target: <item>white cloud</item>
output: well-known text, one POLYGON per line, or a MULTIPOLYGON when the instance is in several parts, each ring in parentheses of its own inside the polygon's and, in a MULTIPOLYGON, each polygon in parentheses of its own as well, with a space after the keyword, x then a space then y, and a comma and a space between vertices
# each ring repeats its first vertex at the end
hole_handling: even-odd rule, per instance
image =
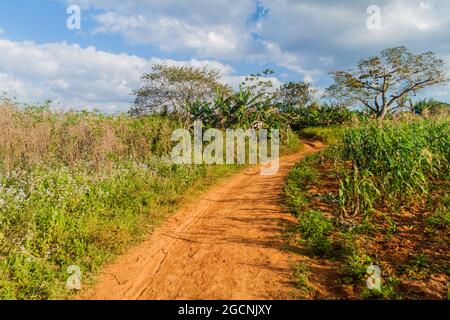
POLYGON ((114 54, 98 50, 94 47, 82 48, 77 45, 70 45, 66 43, 55 43, 39 45, 32 42, 16 42, 5 39, 0 39, 0 91, 6 91, 9 95, 18 97, 20 101, 29 102, 50 99, 60 103, 64 107, 79 107, 96 108, 112 110, 127 110, 132 101, 131 92, 139 86, 139 79, 142 74, 151 70, 152 64, 164 62, 169 64, 194 66, 199 68, 208 66, 218 69, 232 80, 233 68, 215 61, 193 59, 189 61, 162 60, 157 58, 145 59, 136 56, 125 54, 114 54))
MULTIPOLYGON (((236 87, 242 80, 228 64, 232 63, 262 65, 261 69, 273 65, 283 67, 282 72, 289 71, 289 75, 282 75, 286 80, 293 77, 325 86, 329 80, 327 73, 333 69, 347 68, 356 63, 360 58, 372 55, 389 46, 405 45, 416 52, 432 50, 443 56, 450 56, 448 37, 450 30, 450 1, 416 0, 343 0, 339 1, 323 0, 261 0, 264 8, 270 9, 266 17, 252 21, 257 5, 256 0, 239 0, 232 3, 228 0, 192 0, 188 1, 170 0, 77 0, 78 4, 88 11, 84 16, 94 20, 95 26, 90 31, 99 37, 104 33, 121 35, 128 42, 148 45, 174 56, 193 57, 190 61, 174 61, 170 62, 199 66, 209 63, 223 72, 225 80, 236 87), (368 30, 366 26, 367 6, 378 3, 382 10, 382 30, 368 30)), ((155 58, 145 59, 127 54, 113 54, 92 48, 83 48, 63 43, 39 45, 27 42, 16 42, 0 39, 0 92, 4 87, 30 99, 58 99, 65 103, 81 106, 87 104, 95 106, 106 105, 125 109, 133 98, 129 94, 138 84, 139 75, 150 69, 152 64, 161 60, 155 58)), ((72 0, 60 0, 70 4, 72 0)))
POLYGON ((381 6, 381 30, 369 30, 361 24, 356 24, 345 29, 337 38, 337 44, 341 46, 364 48, 375 48, 405 44, 410 44, 416 47, 418 46, 427 47, 430 42, 436 42, 442 36, 447 37, 450 26, 450 21, 447 13, 450 8, 449 4, 430 1, 425 2, 398 0, 388 1, 384 6, 381 6))
POLYGON ((162 16, 148 17, 141 15, 126 16, 113 12, 108 12, 95 17, 96 22, 100 25, 94 29, 93 34, 104 33, 120 33, 130 41, 139 43, 156 45, 161 49, 165 51, 184 50, 191 50, 201 56, 230 57, 241 50, 240 46, 246 41, 245 34, 241 34, 237 29, 229 25, 216 25, 205 28, 201 26, 191 24, 187 22, 171 16, 162 16))
MULTIPOLYGON (((195 0, 184 3, 176 0, 158 1, 129 1, 125 3, 116 1, 85 0, 80 3, 87 8, 93 8, 105 11, 92 15, 98 25, 92 30, 93 34, 121 34, 128 42, 152 45, 165 52, 189 54, 204 59, 223 59, 242 62, 257 63, 275 63, 301 74, 305 73, 297 53, 282 50, 274 39, 259 39, 256 35, 268 28, 280 31, 278 27, 272 25, 265 19, 252 21, 252 17, 257 9, 265 8, 255 0, 243 0, 235 2, 231 5, 229 1, 221 0, 195 0)), ((306 76, 311 79, 311 74, 306 76)))
POLYGON ((275 0, 258 2, 251 0, 236 1, 231 5, 228 0, 194 0, 187 2, 172 0, 161 1, 151 0, 146 1, 132 0, 127 1, 111 0, 82 0, 81 4, 87 8, 94 8, 101 11, 93 16, 97 24, 94 33, 120 33, 127 41, 153 45, 164 51, 187 54, 206 59, 224 59, 242 62, 273 63, 286 68, 311 80, 324 75, 336 64, 344 64, 360 54, 373 53, 389 46, 409 44, 414 48, 424 47, 428 50, 429 43, 436 43, 438 37, 447 38, 450 27, 448 15, 450 4, 431 0, 379 0, 378 4, 382 10, 382 30, 368 30, 366 26, 367 15, 366 8, 373 4, 373 0, 351 1, 275 0), (263 19, 249 22, 257 7, 270 9, 263 19), (335 56, 334 60, 325 58, 335 56))

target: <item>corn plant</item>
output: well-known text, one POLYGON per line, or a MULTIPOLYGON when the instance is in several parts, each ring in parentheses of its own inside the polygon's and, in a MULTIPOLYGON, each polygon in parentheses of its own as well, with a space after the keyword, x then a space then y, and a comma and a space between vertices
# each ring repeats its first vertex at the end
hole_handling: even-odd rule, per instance
POLYGON ((449 123, 448 119, 433 120, 429 119, 405 119, 382 122, 374 121, 365 122, 358 126, 347 130, 343 137, 343 142, 340 148, 341 158, 352 163, 353 168, 346 173, 341 184, 340 197, 341 205, 345 213, 350 212, 367 214, 377 205, 395 206, 416 203, 420 201, 429 194, 429 188, 431 183, 436 180, 448 179, 449 173, 449 158, 450 146, 449 123))

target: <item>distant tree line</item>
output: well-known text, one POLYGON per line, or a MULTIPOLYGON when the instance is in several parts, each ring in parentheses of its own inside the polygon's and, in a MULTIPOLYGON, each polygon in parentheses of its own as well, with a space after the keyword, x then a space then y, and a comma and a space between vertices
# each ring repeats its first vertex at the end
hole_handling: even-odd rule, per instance
POLYGON ((152 71, 142 76, 142 87, 133 92, 136 97, 134 105, 130 111, 131 115, 138 116, 158 113, 175 117, 188 126, 196 120, 202 120, 206 126, 221 128, 244 127, 259 127, 282 128, 288 126, 298 129, 310 126, 325 126, 344 123, 350 120, 355 111, 350 111, 351 106, 361 114, 381 119, 403 111, 410 111, 416 114, 433 113, 448 110, 448 105, 434 100, 424 100, 414 103, 411 98, 425 89, 446 83, 444 62, 431 52, 415 55, 405 47, 387 48, 376 56, 360 60, 355 68, 345 71, 335 71, 331 73, 334 82, 319 101, 318 90, 306 81, 285 83, 276 89, 269 77, 272 73, 270 69, 247 77, 237 91, 220 82, 221 75, 219 71, 208 67, 201 69, 192 67, 158 64, 153 66, 152 71))

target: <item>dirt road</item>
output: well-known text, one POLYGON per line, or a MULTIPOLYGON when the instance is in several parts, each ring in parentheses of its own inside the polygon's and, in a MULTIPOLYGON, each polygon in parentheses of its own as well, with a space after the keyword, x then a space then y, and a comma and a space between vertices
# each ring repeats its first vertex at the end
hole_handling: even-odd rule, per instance
POLYGON ((292 297, 290 255, 283 250, 282 228, 293 220, 283 209, 281 204, 283 181, 292 166, 306 154, 317 151, 323 146, 319 143, 307 145, 301 153, 281 158, 279 174, 272 176, 261 176, 257 167, 238 174, 214 187, 197 200, 185 206, 153 233, 148 239, 119 258, 104 269, 96 286, 80 296, 85 299, 265 299, 288 299, 292 297))

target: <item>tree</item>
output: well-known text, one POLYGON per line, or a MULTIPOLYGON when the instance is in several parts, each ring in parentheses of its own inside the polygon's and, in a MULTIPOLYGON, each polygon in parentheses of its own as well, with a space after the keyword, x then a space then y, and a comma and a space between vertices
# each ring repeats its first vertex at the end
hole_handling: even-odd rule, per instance
POLYGON ((335 83, 326 90, 329 95, 347 104, 361 103, 371 114, 382 120, 386 115, 394 112, 402 106, 402 102, 407 96, 411 96, 426 88, 446 83, 444 68, 444 62, 431 52, 416 55, 412 53, 404 46, 384 49, 380 55, 366 59, 362 59, 356 68, 348 71, 336 71, 332 73, 335 83))
POLYGON ((264 70, 262 74, 254 74, 247 77, 236 92, 228 92, 218 91, 215 97, 212 101, 204 101, 197 99, 186 103, 185 107, 191 123, 197 120, 201 120, 206 127, 223 129, 232 128, 279 128, 286 125, 286 123, 280 114, 275 100, 276 92, 270 76, 274 72, 270 70, 264 70))
POLYGON ((317 89, 313 87, 310 83, 302 81, 300 82, 289 82, 283 85, 278 89, 277 94, 277 100, 280 106, 280 110, 284 112, 290 112, 296 109, 300 108, 304 108, 308 106, 314 99, 317 93, 317 89))
POLYGON ((169 112, 178 114, 184 117, 187 113, 186 108, 186 104, 196 100, 205 101, 213 101, 217 91, 230 92, 229 88, 219 82, 220 76, 220 71, 209 68, 200 69, 192 67, 178 66, 170 66, 166 64, 157 64, 153 66, 152 71, 143 75, 141 79, 143 86, 133 92, 136 97, 134 107, 129 111, 133 115, 142 115, 161 112, 169 112))

